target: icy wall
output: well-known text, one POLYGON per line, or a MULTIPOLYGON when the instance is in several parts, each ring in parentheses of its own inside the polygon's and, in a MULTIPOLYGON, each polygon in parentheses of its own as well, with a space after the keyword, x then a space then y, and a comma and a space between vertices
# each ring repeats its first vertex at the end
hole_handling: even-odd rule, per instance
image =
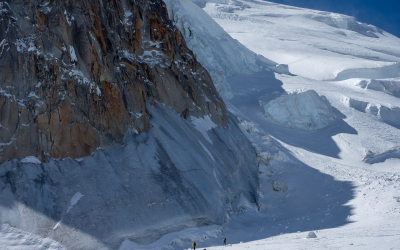
POLYGON ((337 113, 326 98, 317 94, 314 90, 309 90, 302 92, 298 92, 282 95, 273 100, 269 100, 270 95, 265 96, 260 98, 260 105, 264 112, 264 117, 269 121, 280 124, 286 127, 290 127, 308 130, 316 130, 327 126, 337 118, 337 113), (262 100, 267 99, 267 102, 262 100))

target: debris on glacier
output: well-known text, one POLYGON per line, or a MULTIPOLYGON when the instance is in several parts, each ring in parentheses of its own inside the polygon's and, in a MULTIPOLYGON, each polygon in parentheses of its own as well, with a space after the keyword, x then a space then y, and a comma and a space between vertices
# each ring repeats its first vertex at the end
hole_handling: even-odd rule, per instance
POLYGON ((326 127, 336 119, 337 115, 333 108, 325 97, 319 95, 313 90, 310 90, 298 93, 286 94, 280 96, 264 104, 262 97, 260 99, 260 105, 264 112, 264 116, 268 121, 280 124, 286 127, 296 128, 306 130, 317 130, 326 127))
POLYGON ((310 232, 307 234, 307 238, 317 238, 317 234, 316 236, 315 232, 310 232))
POLYGON ((272 180, 271 182, 273 190, 279 192, 279 191, 286 192, 288 190, 288 186, 284 183, 278 180, 272 180))

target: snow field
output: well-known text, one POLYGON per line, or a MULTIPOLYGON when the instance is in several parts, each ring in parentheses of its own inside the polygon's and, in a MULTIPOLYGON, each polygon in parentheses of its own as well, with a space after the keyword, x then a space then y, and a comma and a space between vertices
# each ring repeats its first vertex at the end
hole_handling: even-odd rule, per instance
POLYGON ((251 1, 235 1, 209 1, 204 9, 228 33, 248 48, 256 53, 281 64, 288 64, 291 73, 318 80, 342 80, 356 77, 379 79, 399 76, 400 48, 400 41, 397 37, 385 32, 374 26, 356 22, 353 17, 326 12, 299 8, 257 0, 251 1))

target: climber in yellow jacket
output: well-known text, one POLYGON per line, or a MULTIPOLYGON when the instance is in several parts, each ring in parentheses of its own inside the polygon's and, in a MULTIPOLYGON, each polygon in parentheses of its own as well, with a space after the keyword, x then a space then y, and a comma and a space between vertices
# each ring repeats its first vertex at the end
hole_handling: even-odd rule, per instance
POLYGON ((192 245, 193 249, 195 250, 196 246, 197 246, 199 245, 195 242, 193 242, 192 245))

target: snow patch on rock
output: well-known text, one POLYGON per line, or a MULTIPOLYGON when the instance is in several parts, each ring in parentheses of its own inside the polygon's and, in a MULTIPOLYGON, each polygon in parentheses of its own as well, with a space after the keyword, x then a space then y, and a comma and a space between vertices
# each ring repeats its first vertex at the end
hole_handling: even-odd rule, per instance
POLYGON ((70 206, 68 208, 66 213, 68 213, 73 207, 73 206, 77 204, 77 203, 84 195, 83 196, 80 192, 76 192, 78 193, 75 193, 73 197, 71 198, 70 202, 70 206))
POLYGON ((21 163, 28 163, 39 164, 43 163, 36 157, 34 156, 29 156, 27 157, 26 157, 20 160, 21 163))
POLYGON ((203 135, 206 140, 212 144, 213 143, 207 132, 208 131, 218 126, 213 122, 212 121, 210 116, 205 116, 203 120, 202 118, 191 117, 191 121, 195 128, 203 135))
POLYGON ((74 47, 73 46, 69 46, 69 50, 72 63, 73 62, 77 62, 77 58, 74 47))

